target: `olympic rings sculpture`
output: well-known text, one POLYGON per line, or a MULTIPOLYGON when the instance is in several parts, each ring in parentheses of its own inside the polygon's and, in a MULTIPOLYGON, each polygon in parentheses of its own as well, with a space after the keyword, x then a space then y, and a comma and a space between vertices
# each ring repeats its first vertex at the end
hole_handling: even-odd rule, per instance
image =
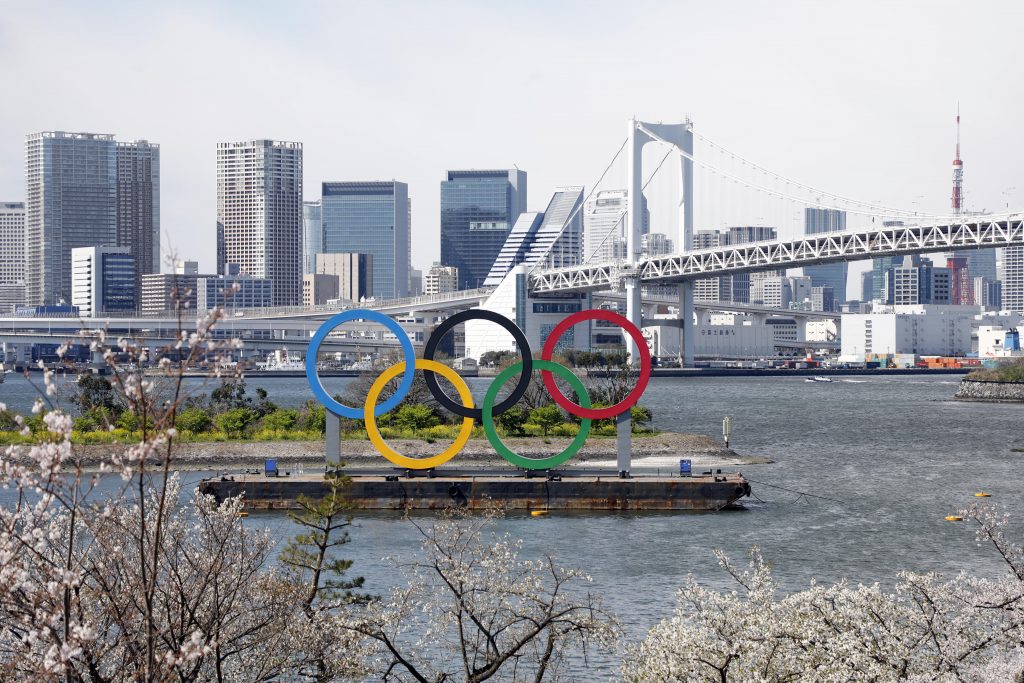
POLYGON ((423 358, 416 358, 411 339, 396 321, 380 312, 364 309, 352 309, 335 315, 326 321, 311 338, 305 362, 307 380, 316 399, 335 416, 364 420, 368 437, 377 451, 393 464, 406 469, 433 469, 449 461, 465 447, 478 420, 482 423, 488 441, 500 456, 517 467, 532 470, 550 469, 561 465, 579 452, 590 433, 592 420, 615 417, 627 411, 638 402, 649 381, 652 363, 649 350, 640 330, 621 315, 601 309, 573 313, 557 324, 544 343, 540 359, 534 359, 527 337, 513 321, 497 313, 480 309, 464 311, 449 317, 433 330, 424 347, 423 358), (552 360, 559 340, 573 325, 590 320, 598 320, 618 325, 633 339, 639 351, 640 371, 636 386, 623 400, 610 407, 594 408, 583 382, 567 368, 552 360), (370 321, 384 325, 399 341, 405 359, 383 371, 370 388, 363 409, 343 405, 326 392, 317 373, 316 360, 320 345, 337 326, 356 320, 370 321), (572 415, 581 418, 579 431, 568 447, 559 454, 541 458, 529 458, 514 452, 500 440, 494 418, 513 407, 526 394, 533 369, 540 369, 545 386, 555 403, 572 415), (464 418, 459 433, 452 445, 439 454, 426 457, 409 457, 394 450, 382 438, 376 419, 398 406, 411 390, 415 370, 422 370, 429 391, 442 407, 464 418), (499 373, 487 389, 481 406, 476 408, 468 385, 456 371, 434 359, 440 342, 455 326, 469 320, 483 320, 497 324, 512 335, 523 359, 499 373), (381 404, 377 401, 385 386, 399 375, 403 377, 396 391, 381 404), (461 402, 453 401, 436 380, 439 373, 454 386, 461 402), (567 382, 581 403, 575 403, 562 394, 555 380, 555 375, 567 382), (519 378, 509 395, 497 403, 498 392, 518 374, 519 378))

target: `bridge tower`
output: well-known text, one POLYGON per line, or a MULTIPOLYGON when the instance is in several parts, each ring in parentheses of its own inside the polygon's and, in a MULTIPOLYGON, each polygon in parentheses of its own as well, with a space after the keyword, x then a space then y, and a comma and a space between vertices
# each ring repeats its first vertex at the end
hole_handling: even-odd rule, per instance
MULTIPOLYGON (((693 137, 692 122, 688 119, 682 123, 670 124, 642 122, 634 118, 629 121, 627 160, 629 184, 627 218, 627 273, 624 279, 627 318, 638 327, 642 327, 641 292, 637 268, 640 257, 642 214, 643 168, 642 153, 645 143, 656 141, 673 145, 686 154, 679 154, 680 169, 679 210, 679 244, 681 253, 687 253, 693 249, 693 137)), ((680 362, 682 366, 692 366, 694 358, 694 310, 692 281, 688 280, 679 285, 679 304, 681 323, 680 362)), ((626 335, 625 339, 631 364, 637 360, 637 349, 631 338, 626 335)))

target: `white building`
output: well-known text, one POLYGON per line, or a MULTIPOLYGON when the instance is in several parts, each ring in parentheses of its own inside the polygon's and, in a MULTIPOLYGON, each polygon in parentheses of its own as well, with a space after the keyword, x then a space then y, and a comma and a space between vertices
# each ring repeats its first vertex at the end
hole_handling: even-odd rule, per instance
POLYGON ((1021 348, 1020 329, 1016 327, 1009 327, 1001 325, 983 325, 978 328, 978 355, 982 358, 1000 358, 1024 356, 1024 352, 1021 348))
MULTIPOLYGON (((525 283, 530 267, 527 263, 514 267, 511 277, 506 277, 481 307, 502 314, 515 322, 523 331, 534 353, 539 353, 555 326, 570 314, 590 307, 586 296, 550 298, 535 298, 528 295, 525 283)), ((456 354, 478 359, 488 351, 517 351, 511 334, 489 321, 470 320, 465 323, 464 352, 460 353, 456 329, 456 354)), ((591 335, 592 320, 575 326, 564 334, 556 345, 556 350, 587 348, 591 335)), ((607 330, 609 335, 614 334, 617 339, 622 340, 618 327, 607 330)))
MULTIPOLYGON (((766 318, 736 313, 713 313, 699 318, 695 327, 695 355, 704 358, 731 359, 756 359, 796 354, 804 337, 800 325, 794 319, 782 316, 766 318)), ((653 355, 661 357, 674 357, 679 355, 680 328, 674 316, 657 315, 654 320, 665 318, 665 324, 646 324, 643 332, 653 355)))
POLYGON ((972 350, 972 328, 975 316, 979 314, 980 308, 976 306, 915 305, 911 306, 889 306, 880 311, 867 314, 844 314, 841 319, 841 354, 843 359, 852 362, 863 362, 866 356, 903 354, 951 356, 967 356, 972 350))
POLYGON ((436 261, 429 270, 424 278, 423 293, 426 295, 439 294, 453 292, 458 290, 458 268, 453 266, 444 266, 436 261))
POLYGON ((136 310, 136 271, 135 260, 129 247, 76 247, 71 250, 72 282, 72 306, 79 308, 79 315, 84 318, 93 317, 116 311, 131 312, 136 310))

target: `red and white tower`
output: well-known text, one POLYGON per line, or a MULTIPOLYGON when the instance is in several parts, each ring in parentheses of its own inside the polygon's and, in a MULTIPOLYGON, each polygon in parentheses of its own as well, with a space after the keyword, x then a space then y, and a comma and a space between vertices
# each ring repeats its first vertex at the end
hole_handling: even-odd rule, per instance
POLYGON ((951 201, 951 208, 955 214, 960 214, 962 210, 962 193, 963 171, 963 164, 960 155, 960 125, 959 104, 957 108, 956 125, 956 149, 955 158, 953 162, 953 183, 951 201))

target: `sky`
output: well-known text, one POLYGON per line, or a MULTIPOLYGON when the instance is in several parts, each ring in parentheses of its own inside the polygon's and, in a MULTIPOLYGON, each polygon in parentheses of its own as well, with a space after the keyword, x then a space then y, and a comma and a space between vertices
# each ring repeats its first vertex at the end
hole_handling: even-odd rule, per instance
POLYGON ((24 199, 24 137, 44 129, 117 134, 119 140, 146 139, 160 144, 164 249, 214 270, 216 207, 215 150, 217 142, 265 138, 303 142, 305 199, 318 199, 321 181, 397 179, 408 183, 413 204, 413 266, 426 269, 439 255, 439 184, 448 168, 519 168, 528 171, 529 209, 542 210, 553 187, 592 184, 624 139, 629 117, 670 122, 691 116, 696 131, 780 174, 832 192, 896 206, 944 213, 949 204, 956 107, 960 103, 967 208, 1024 208, 1024 178, 1019 178, 1024 141, 1021 133, 1024 3, 880 2, 543 2, 492 3, 432 2, 64 2, 0 0, 0 202, 24 199))

